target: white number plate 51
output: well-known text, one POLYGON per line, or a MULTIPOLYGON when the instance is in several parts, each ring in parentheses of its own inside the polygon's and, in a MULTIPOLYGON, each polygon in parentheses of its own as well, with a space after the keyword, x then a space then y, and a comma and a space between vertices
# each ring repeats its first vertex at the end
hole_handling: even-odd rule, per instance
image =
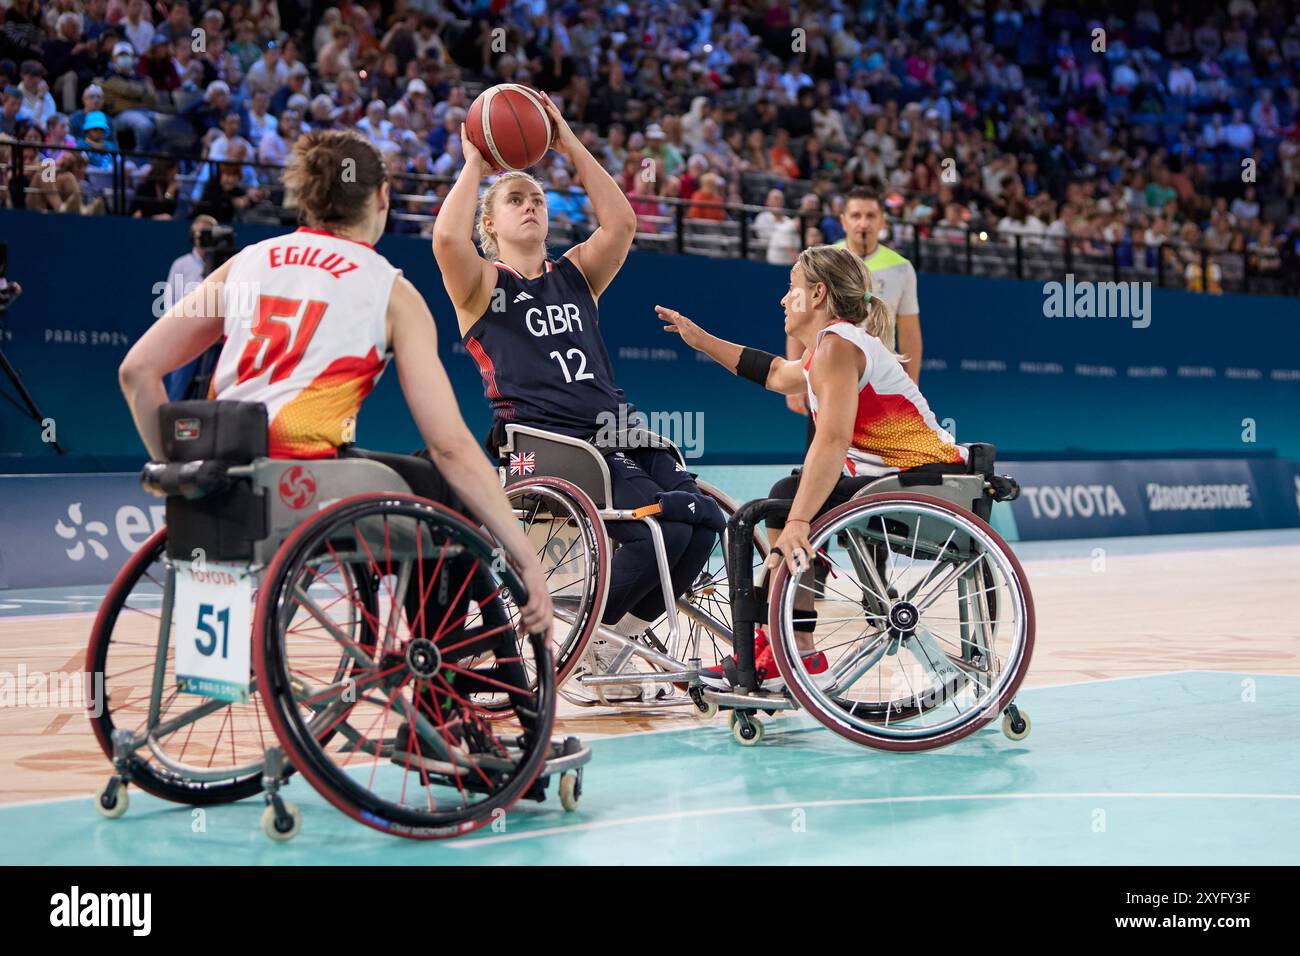
POLYGON ((247 702, 249 698, 252 598, 252 579, 244 566, 205 562, 197 567, 191 562, 178 561, 176 566, 174 616, 175 668, 180 691, 232 702, 247 702))

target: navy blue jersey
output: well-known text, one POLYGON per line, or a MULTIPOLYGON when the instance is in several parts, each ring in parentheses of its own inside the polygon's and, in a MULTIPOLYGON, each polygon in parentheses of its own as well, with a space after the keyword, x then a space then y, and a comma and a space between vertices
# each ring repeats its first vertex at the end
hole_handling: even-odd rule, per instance
POLYGON ((626 403, 623 391, 615 385, 610 360, 599 329, 598 309, 582 272, 568 258, 545 262, 543 274, 531 280, 501 262, 496 263, 497 283, 488 308, 463 338, 484 379, 485 392, 497 420, 532 425, 587 440, 599 430, 601 414, 618 415, 619 405, 626 403))

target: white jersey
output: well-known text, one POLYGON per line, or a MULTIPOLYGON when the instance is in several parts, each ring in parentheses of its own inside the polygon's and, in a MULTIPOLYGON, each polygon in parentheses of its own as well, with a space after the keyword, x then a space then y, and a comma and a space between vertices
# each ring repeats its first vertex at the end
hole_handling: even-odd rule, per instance
POLYGON ((355 420, 362 401, 378 381, 389 359, 386 320, 390 292, 400 272, 369 245, 314 229, 303 229, 247 247, 232 260, 223 290, 226 340, 213 376, 211 396, 221 400, 262 402, 267 406, 272 458, 333 458, 339 445, 355 438, 355 420))
POLYGON ((813 349, 804 365, 808 406, 815 422, 819 404, 812 388, 809 370, 816 349, 827 334, 837 335, 858 347, 866 357, 865 367, 858 386, 859 395, 851 443, 847 453, 843 474, 851 476, 880 476, 931 463, 958 463, 966 460, 967 452, 939 425, 926 400, 895 357, 882 342, 862 328, 847 321, 837 321, 819 332, 813 349))

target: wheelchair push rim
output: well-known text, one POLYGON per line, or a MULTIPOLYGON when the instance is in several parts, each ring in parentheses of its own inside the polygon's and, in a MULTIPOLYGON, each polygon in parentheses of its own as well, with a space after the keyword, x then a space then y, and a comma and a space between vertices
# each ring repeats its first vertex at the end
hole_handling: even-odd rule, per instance
POLYGON ((769 609, 774 657, 791 695, 822 724, 856 743, 887 750, 910 751, 942 747, 980 729, 1006 709, 1027 671, 1033 650, 1035 621, 1032 597, 1023 568, 1005 541, 982 519, 939 498, 911 492, 888 492, 852 500, 825 514, 810 529, 810 544, 832 567, 817 607, 816 647, 827 654, 829 672, 814 679, 803 667, 793 628, 795 595, 808 585, 793 579, 783 562, 773 578, 769 609))
POLYGON ((487 824, 532 790, 548 753, 554 714, 554 687, 547 638, 536 634, 519 641, 504 592, 526 594, 518 576, 485 536, 449 508, 411 495, 375 493, 351 497, 318 512, 286 538, 267 571, 254 617, 254 662, 270 722, 294 765, 322 796, 347 815, 383 832, 422 840, 454 836, 487 824), (372 649, 357 648, 331 628, 329 614, 296 584, 306 569, 331 565, 362 567, 376 579, 379 597, 373 626, 378 635, 372 649), (509 689, 515 701, 515 726, 496 720, 470 698, 492 687, 509 689), (510 684, 500 669, 516 667, 531 652, 542 679, 530 690, 517 669, 510 684), (484 647, 500 650, 487 666, 484 647), (438 623, 425 620, 442 611, 438 623), (340 656, 351 662, 340 670, 340 656))

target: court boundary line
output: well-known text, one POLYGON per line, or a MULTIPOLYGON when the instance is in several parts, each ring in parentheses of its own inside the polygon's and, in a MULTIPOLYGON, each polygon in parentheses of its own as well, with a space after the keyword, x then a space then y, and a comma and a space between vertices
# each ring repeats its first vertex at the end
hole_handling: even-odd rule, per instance
POLYGON ((897 796, 810 801, 796 801, 748 806, 715 807, 577 824, 570 826, 551 827, 527 832, 469 839, 446 844, 453 849, 465 849, 560 835, 619 827, 752 812, 888 804, 915 804, 950 801, 1028 800, 1051 799, 1194 799, 1300 801, 1300 794, 1193 792, 1085 792, 1005 793, 897 796))
MULTIPOLYGON (((1083 681, 1044 685, 1025 689, 1029 692, 1139 679, 1166 677, 1192 673, 1238 675, 1257 677, 1270 677, 1300 679, 1300 674, 1260 674, 1242 671, 1205 670, 1189 668, 1153 674, 1126 675, 1083 681)), ((583 735, 582 740, 614 740, 624 738, 696 731, 706 729, 714 725, 710 722, 691 726, 631 731, 621 734, 608 734, 594 733, 583 735)), ((6 809, 83 800, 93 800, 93 793, 82 796, 71 796, 40 798, 13 802, 0 802, 0 817, 6 809)), ((816 729, 820 724, 805 728, 790 728, 794 732, 816 729)), ((807 715, 800 711, 791 711, 792 715, 807 715)), ((797 806, 807 806, 813 804, 801 803, 797 806)), ((178 802, 175 806, 187 806, 178 802)), ((719 723, 716 729, 722 729, 719 723)))

